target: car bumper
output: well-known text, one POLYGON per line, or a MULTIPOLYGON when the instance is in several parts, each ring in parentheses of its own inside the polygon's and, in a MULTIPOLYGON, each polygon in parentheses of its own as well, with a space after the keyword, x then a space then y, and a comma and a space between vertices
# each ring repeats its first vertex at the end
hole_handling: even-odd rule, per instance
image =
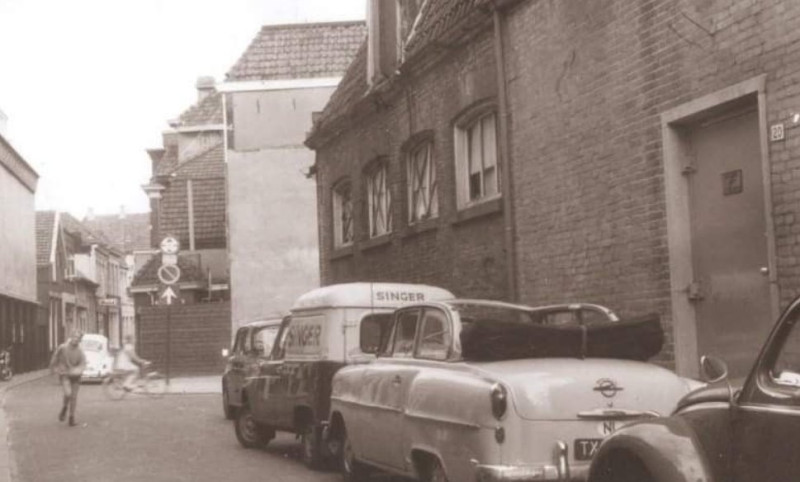
POLYGON ((560 441, 556 447, 556 457, 555 464, 531 465, 492 465, 475 463, 476 477, 476 482, 523 482, 546 481, 569 482, 586 480, 588 473, 588 464, 583 464, 576 466, 570 466, 568 456, 567 445, 560 441))
POLYGON ((87 370, 82 373, 81 380, 84 381, 100 381, 110 374, 110 371, 94 370, 91 371, 87 370))

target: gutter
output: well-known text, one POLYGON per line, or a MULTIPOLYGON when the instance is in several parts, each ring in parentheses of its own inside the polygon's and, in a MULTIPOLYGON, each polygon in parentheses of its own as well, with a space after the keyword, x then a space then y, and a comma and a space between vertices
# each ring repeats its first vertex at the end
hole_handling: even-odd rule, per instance
POLYGON ((508 297, 512 301, 518 301, 516 241, 516 230, 514 210, 514 189, 512 168, 510 127, 510 117, 507 87, 507 78, 505 70, 505 52, 503 40, 503 24, 500 9, 509 3, 508 1, 494 0, 493 4, 494 50, 497 74, 499 123, 501 136, 499 145, 501 158, 503 162, 502 178, 503 184, 503 196, 504 236, 506 256, 508 297))

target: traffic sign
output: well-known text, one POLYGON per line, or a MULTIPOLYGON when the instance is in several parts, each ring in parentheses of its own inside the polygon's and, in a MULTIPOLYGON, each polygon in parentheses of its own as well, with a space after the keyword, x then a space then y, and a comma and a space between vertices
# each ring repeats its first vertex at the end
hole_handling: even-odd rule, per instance
POLYGON ((163 265, 158 268, 157 275, 160 281, 165 285, 172 285, 178 282, 180 278, 181 274, 180 268, 176 265, 163 265))
POLYGON ((160 242, 160 248, 162 253, 169 254, 175 254, 178 252, 180 245, 179 241, 173 236, 167 236, 160 242))
POLYGON ((167 305, 171 305, 173 301, 179 297, 175 291, 173 287, 168 285, 159 296, 159 299, 163 300, 167 305))

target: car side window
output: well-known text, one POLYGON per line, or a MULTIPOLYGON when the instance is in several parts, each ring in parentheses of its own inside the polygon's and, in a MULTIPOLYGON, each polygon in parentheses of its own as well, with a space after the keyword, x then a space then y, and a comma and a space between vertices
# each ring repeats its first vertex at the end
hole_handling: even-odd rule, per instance
POLYGON ((415 309, 413 310, 408 310, 398 313, 395 324, 392 357, 399 358, 409 358, 413 357, 416 334, 420 310, 415 309))
POLYGON ((798 327, 798 317, 796 314, 794 320, 787 320, 787 327, 789 331, 785 338, 773 365, 769 370, 770 378, 777 386, 800 388, 800 327, 798 327))
POLYGON ((240 328, 237 332, 234 344, 232 351, 233 354, 242 354, 244 350, 245 341, 247 329, 245 328, 240 328))
POLYGON ((422 321, 422 327, 417 350, 416 355, 419 358, 438 360, 445 360, 447 359, 452 338, 449 321, 445 313, 437 309, 426 309, 422 321))
POLYGON ((253 348, 258 356, 265 356, 271 353, 273 346, 278 334, 279 326, 265 326, 254 330, 252 337, 253 348))

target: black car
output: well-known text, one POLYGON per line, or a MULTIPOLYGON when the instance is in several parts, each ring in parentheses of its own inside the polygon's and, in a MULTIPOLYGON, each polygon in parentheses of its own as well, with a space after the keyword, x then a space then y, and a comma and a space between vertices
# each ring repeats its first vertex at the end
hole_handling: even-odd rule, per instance
POLYGON ((800 298, 796 298, 783 312, 743 385, 739 388, 727 381, 727 369, 723 361, 710 357, 702 357, 700 366, 710 382, 708 386, 691 392, 679 404, 672 416, 629 425, 616 432, 603 443, 594 458, 590 469, 589 482, 694 482, 717 481, 742 482, 800 482, 800 387, 800 326, 800 298))
POLYGON ((279 318, 260 321, 255 321, 242 326, 237 330, 232 349, 223 351, 223 356, 227 357, 226 367, 222 377, 222 399, 224 414, 227 419, 233 419, 242 402, 242 390, 247 377, 258 374, 261 365, 268 360, 272 351, 272 347, 278 334, 282 320, 279 318))

